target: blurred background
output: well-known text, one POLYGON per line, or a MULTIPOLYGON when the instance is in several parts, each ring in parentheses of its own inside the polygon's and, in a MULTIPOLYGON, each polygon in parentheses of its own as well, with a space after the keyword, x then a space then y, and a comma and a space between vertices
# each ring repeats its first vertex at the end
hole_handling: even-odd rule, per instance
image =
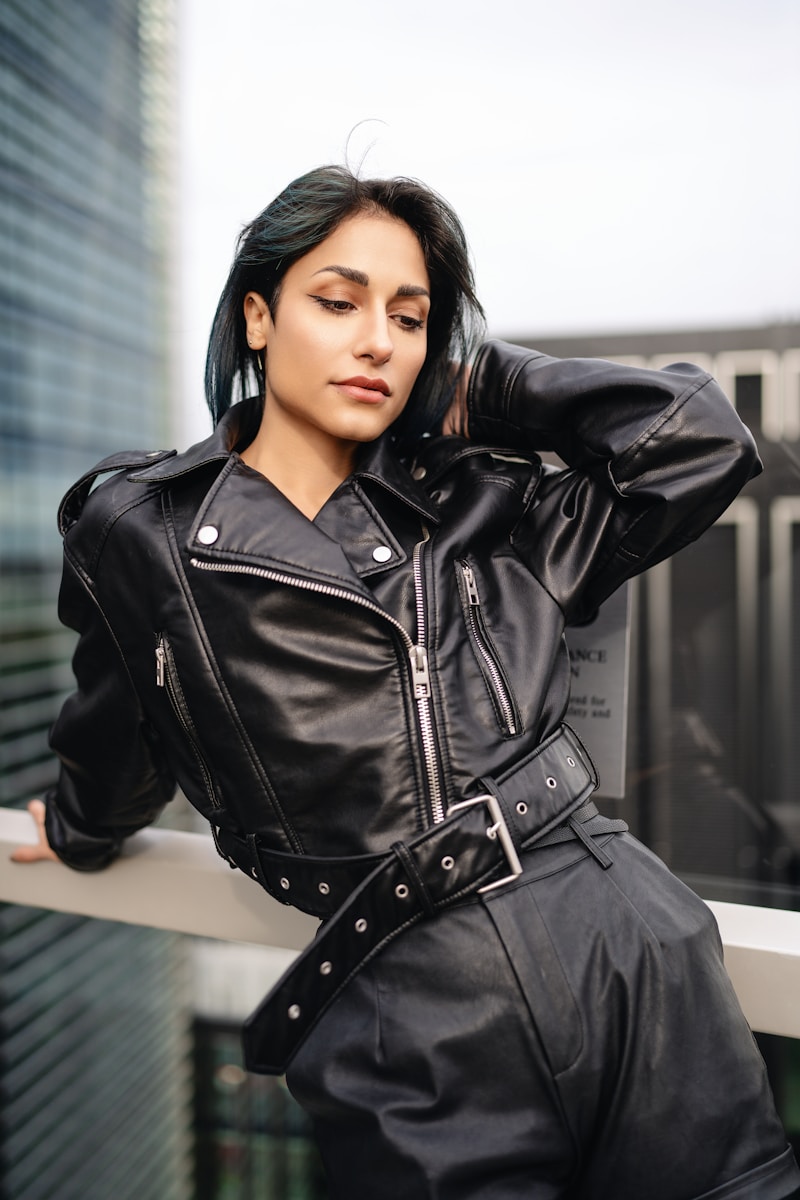
MULTIPOLYGON (((185 445, 211 430, 201 391, 206 337, 239 231, 291 178, 320 163, 345 161, 365 174, 421 177, 450 200, 466 225, 491 333, 564 355, 595 355, 655 365, 688 357, 717 373, 756 435, 767 469, 702 541, 638 582, 631 595, 626 794, 605 802, 706 898, 800 908, 800 771, 795 758, 800 650, 795 610, 800 574, 800 8, 795 0, 615 0, 477 4, 472 0, 409 0, 403 6, 191 0, 0 0, 0 804, 20 806, 54 779, 46 732, 71 684, 72 637, 55 620, 61 554, 54 513, 67 485, 114 449, 185 445)), ((281 1082, 247 1077, 239 1059, 237 1025, 249 1005, 248 978, 265 991, 273 964, 248 952, 133 927, 0 905, 0 1196, 5 1200, 309 1199, 325 1195, 308 1130, 281 1082)), ((797 1042, 761 1038, 786 1127, 800 1139, 800 1059, 797 1042)))

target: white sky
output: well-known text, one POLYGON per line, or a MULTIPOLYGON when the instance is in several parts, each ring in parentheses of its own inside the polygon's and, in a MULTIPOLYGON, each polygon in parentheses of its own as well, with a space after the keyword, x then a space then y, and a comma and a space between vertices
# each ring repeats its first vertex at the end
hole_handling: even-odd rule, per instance
POLYGON ((730 325, 800 318, 800 0, 409 0, 389 5, 373 0, 181 0, 181 304, 177 313, 188 408, 199 419, 193 431, 205 433, 201 379, 207 334, 239 230, 291 179, 316 165, 346 158, 356 166, 367 151, 363 174, 417 176, 450 200, 465 224, 492 333, 505 336, 730 325))

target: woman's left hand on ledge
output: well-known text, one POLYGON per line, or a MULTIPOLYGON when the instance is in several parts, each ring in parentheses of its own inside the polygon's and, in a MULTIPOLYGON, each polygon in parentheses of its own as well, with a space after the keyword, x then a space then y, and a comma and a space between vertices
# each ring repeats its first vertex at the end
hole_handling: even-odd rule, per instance
POLYGON ((45 803, 39 799, 29 801, 27 807, 35 823, 37 834, 37 842, 33 844, 28 844, 18 847, 11 855, 12 862, 29 863, 48 860, 58 861, 58 857, 49 845, 45 829, 45 803))

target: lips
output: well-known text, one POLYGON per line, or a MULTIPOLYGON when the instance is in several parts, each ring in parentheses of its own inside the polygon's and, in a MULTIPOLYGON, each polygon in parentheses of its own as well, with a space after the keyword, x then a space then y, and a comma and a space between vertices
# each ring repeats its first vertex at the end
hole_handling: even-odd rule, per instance
POLYGON ((370 403, 378 403, 382 398, 391 395, 391 390, 388 384, 381 378, 371 378, 363 376, 357 376, 339 382, 335 385, 344 391, 354 399, 370 403))

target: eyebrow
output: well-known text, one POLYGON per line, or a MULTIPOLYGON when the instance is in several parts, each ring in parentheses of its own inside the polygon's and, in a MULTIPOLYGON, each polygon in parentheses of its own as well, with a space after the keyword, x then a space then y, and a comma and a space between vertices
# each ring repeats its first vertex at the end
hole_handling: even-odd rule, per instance
MULTIPOLYGON (((341 265, 333 264, 322 268, 313 274, 315 275, 327 272, 332 272, 364 288, 369 287, 369 278, 367 274, 357 269, 341 265)), ((396 296, 425 296, 430 298, 430 292, 422 286, 411 284, 402 284, 397 287, 396 296)))

